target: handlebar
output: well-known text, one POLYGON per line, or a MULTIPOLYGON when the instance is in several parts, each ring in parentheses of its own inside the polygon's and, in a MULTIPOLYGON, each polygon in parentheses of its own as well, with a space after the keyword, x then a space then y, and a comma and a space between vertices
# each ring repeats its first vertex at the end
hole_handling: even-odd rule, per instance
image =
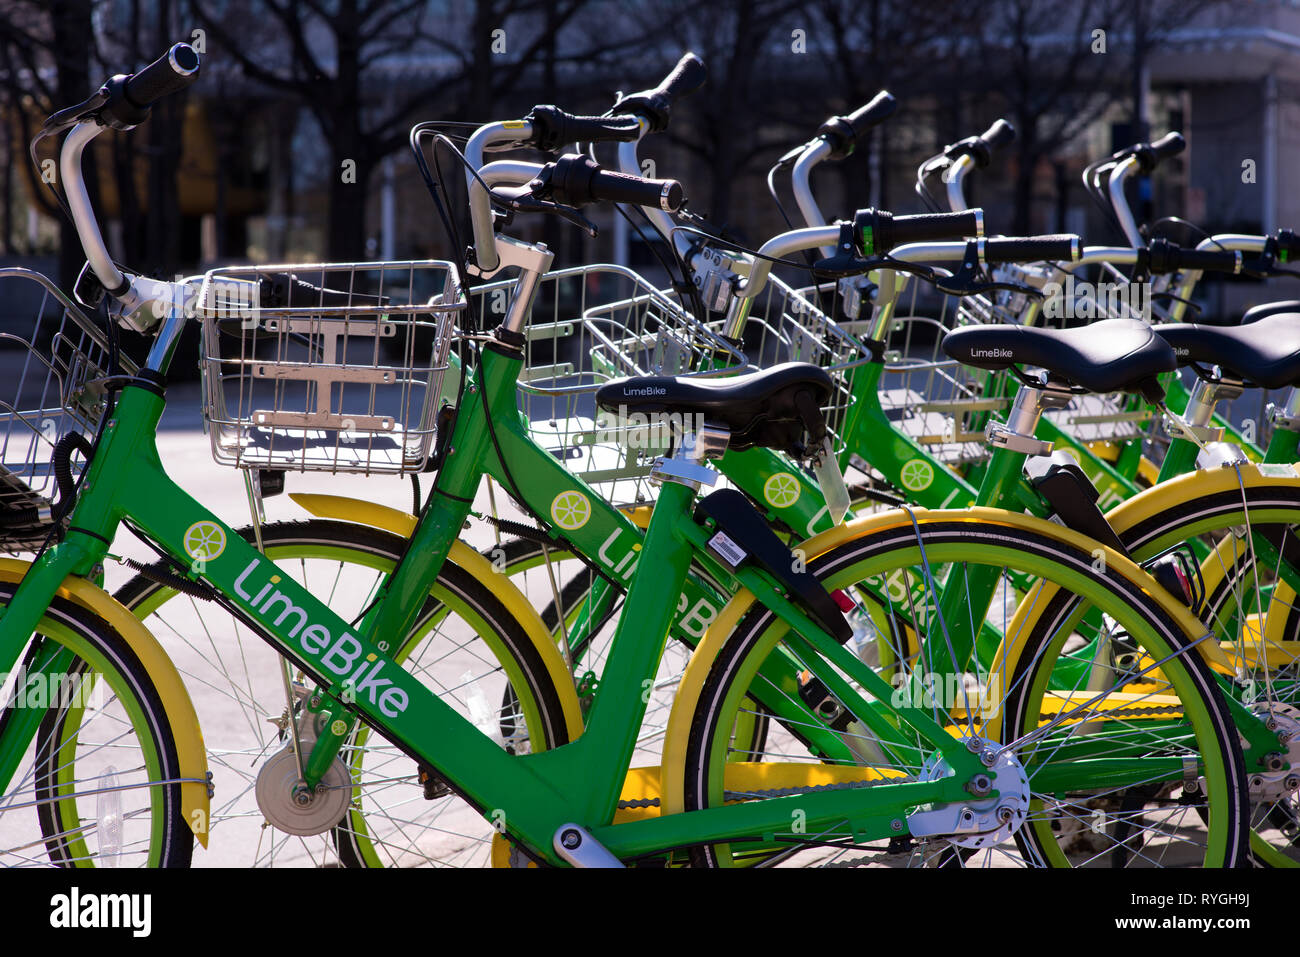
POLYGON ((1131 155, 1137 158, 1142 171, 1148 173, 1153 170, 1164 160, 1180 154, 1184 151, 1186 145, 1185 140, 1180 132, 1174 131, 1151 143, 1141 143, 1131 148, 1131 155))
POLYGON ((680 59, 669 74, 657 87, 621 97, 612 109, 611 113, 629 113, 644 118, 648 123, 650 132, 661 132, 667 128, 672 109, 676 101, 694 92, 702 86, 707 78, 707 70, 703 62, 692 52, 687 52, 680 59))
POLYGON ((104 241, 85 185, 81 164, 84 149, 104 128, 130 129, 147 119, 150 107, 159 100, 186 87, 196 79, 201 63, 197 53, 189 44, 177 43, 155 61, 133 75, 111 77, 84 106, 58 112, 45 123, 45 132, 57 131, 60 126, 75 124, 60 149, 59 164, 67 204, 90 267, 106 291, 120 300, 132 324, 141 329, 151 326, 155 317, 142 317, 141 311, 150 295, 155 295, 157 284, 149 281, 147 290, 140 288, 114 264, 104 241))
POLYGON ((678 180, 654 179, 603 169, 586 155, 569 154, 547 165, 538 179, 548 183, 555 202, 578 208, 599 200, 641 206, 657 207, 666 212, 676 212, 685 200, 684 192, 678 180))
POLYGON ((969 238, 983 238, 983 210, 968 210, 960 212, 895 216, 883 210, 866 209, 857 211, 854 218, 855 231, 861 238, 864 253, 868 256, 887 253, 901 245, 917 242, 954 240, 969 238))
POLYGON ((531 135, 520 144, 552 153, 569 143, 601 142, 626 142, 636 140, 641 134, 636 116, 626 115, 598 117, 578 116, 566 112, 553 105, 540 105, 534 107, 525 120, 531 127, 531 135))
POLYGON ((949 207, 953 210, 963 210, 968 207, 964 189, 964 180, 971 170, 977 168, 982 169, 988 166, 994 152, 1012 142, 1016 135, 1015 128, 1006 120, 999 118, 982 134, 964 139, 947 147, 942 155, 949 161, 945 182, 949 207))
POLYGON ((1240 251, 1215 249, 1189 249, 1180 247, 1162 238, 1156 238, 1149 244, 1150 268, 1155 273, 1169 273, 1181 270, 1209 271, 1239 273, 1242 266, 1242 256, 1240 251))
POLYGON ((1064 261, 1073 262, 1079 258, 1081 250, 1081 241, 1077 235, 1066 234, 1029 237, 998 237, 987 239, 984 244, 983 257, 984 262, 990 264, 1030 263, 1050 261, 1055 262, 1064 261))

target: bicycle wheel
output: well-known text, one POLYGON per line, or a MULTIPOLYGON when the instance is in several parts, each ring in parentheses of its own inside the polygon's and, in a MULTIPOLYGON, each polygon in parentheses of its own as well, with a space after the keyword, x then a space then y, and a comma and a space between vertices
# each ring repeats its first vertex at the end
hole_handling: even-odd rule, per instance
POLYGON ((1151 508, 1137 500, 1112 512, 1118 534, 1136 557, 1144 560, 1180 543, 1200 555, 1199 570, 1207 594, 1198 612, 1236 671, 1232 680, 1223 679, 1225 689, 1263 719, 1274 723, 1279 739, 1280 767, 1247 766, 1252 809, 1252 843, 1258 862, 1276 866, 1300 866, 1300 691, 1300 605, 1295 598, 1300 581, 1300 488, 1292 481, 1259 482, 1245 469, 1247 481, 1243 489, 1229 472, 1228 482, 1203 473, 1164 483, 1151 493, 1151 508))
MULTIPOLYGON (((42 619, 26 661, 50 660, 53 680, 42 682, 36 668, 11 683, 0 720, 0 754, 22 745, 24 752, 0 800, 0 867, 49 864, 66 867, 184 867, 190 864, 194 838, 181 812, 180 760, 161 700, 147 671, 124 639, 106 621, 67 600, 56 598, 42 619), (34 734, 21 732, 35 707, 43 712, 34 734)), ((7 605, 17 586, 0 583, 0 604, 7 605)))
POLYGON ((1225 866, 1241 863, 1247 847, 1244 771, 1227 710, 1207 668, 1187 647, 1175 620, 1134 581, 1098 565, 1090 550, 1064 542, 1044 523, 1019 520, 1002 525, 950 512, 869 520, 871 529, 808 563, 827 588, 853 596, 854 618, 892 649, 889 673, 899 675, 890 709, 853 685, 850 700, 804 697, 805 674, 831 685, 838 670, 764 608, 752 608, 722 645, 697 693, 685 754, 682 799, 687 810, 827 788, 862 788, 864 815, 871 808, 871 781, 933 780, 946 772, 932 745, 907 730, 898 741, 871 731, 869 715, 905 705, 924 708, 953 735, 997 755, 995 789, 1023 799, 998 806, 972 798, 958 807, 915 809, 886 836, 872 836, 848 820, 824 833, 767 835, 691 849, 693 863, 709 867, 754 864, 978 866, 1225 866), (960 652, 958 619, 940 595, 987 590, 992 581, 995 594, 979 626, 997 626, 1003 650, 960 652), (774 704, 774 728, 761 758, 733 753, 733 729, 746 721, 745 697, 774 704), (1135 673, 1118 673, 1094 649, 1120 638, 1159 666, 1135 673), (758 788, 754 782, 777 781, 780 787, 758 788))
MULTIPOLYGON (((286 809, 260 807, 256 794, 257 775, 277 756, 284 762, 290 726, 314 684, 295 674, 293 707, 287 706, 279 655, 228 611, 160 583, 161 564, 133 579, 117 595, 165 645, 192 691, 207 742, 215 789, 209 855, 219 864, 337 866, 479 866, 489 863, 493 823, 453 793, 431 768, 420 765, 359 722, 339 756, 352 780, 353 792, 341 822, 319 834, 295 835, 274 826, 286 809)), ((447 562, 415 627, 393 657, 504 748, 519 753, 553 747, 569 739, 564 712, 550 675, 523 628, 483 581, 447 562)), ((346 619, 355 620, 370 603, 384 576, 402 556, 406 542, 399 537, 357 524, 314 520, 263 526, 262 539, 267 556, 346 619)))

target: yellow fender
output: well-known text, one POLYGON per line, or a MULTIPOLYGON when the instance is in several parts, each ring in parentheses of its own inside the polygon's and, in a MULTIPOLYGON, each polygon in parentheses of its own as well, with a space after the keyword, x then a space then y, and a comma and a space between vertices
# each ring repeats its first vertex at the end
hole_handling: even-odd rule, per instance
MULTIPOLYGON (((733 597, 709 628, 688 663, 675 697, 665 737, 661 790, 663 814, 680 813, 684 808, 685 755, 694 712, 713 663, 724 643, 754 603, 755 595, 744 589, 733 597)), ((1101 546, 1091 538, 1046 520, 996 509, 974 507, 960 510, 912 510, 918 523, 967 521, 1016 527, 1063 541, 1091 554, 1101 546)), ((1160 587, 1134 562, 1111 549, 1102 547, 1108 572, 1124 577, 1150 595, 1190 638, 1204 635, 1204 627, 1179 600, 1160 587)), ((902 525, 911 526, 911 514, 901 511, 890 511, 857 519, 814 536, 798 546, 809 562, 830 550, 851 541, 902 525)), ((1232 674, 1232 667, 1216 643, 1201 641, 1196 647, 1212 668, 1232 674)), ((1014 671, 1023 647, 1022 641, 999 647, 994 668, 1014 671)), ((1008 632, 1025 635, 1026 607, 1041 609, 1047 604, 1043 600, 1022 603, 1008 632)))
MULTIPOLYGON (((490 562, 467 544, 458 540, 452 544, 448 559, 481 581, 489 583, 493 593, 518 620, 541 657, 560 699, 570 740, 576 739, 583 730, 583 719, 573 679, 551 635, 538 614, 520 590, 505 576, 497 573, 490 562)), ((341 496, 309 493, 289 493, 290 499, 316 517, 350 522, 382 530, 406 538, 412 534, 416 525, 416 516, 379 504, 341 496)))
MULTIPOLYGON (((181 804, 185 819, 203 848, 208 846, 209 799, 207 783, 208 777, 207 756, 197 715, 189 695, 178 672, 159 642, 136 617, 107 592, 84 578, 68 577, 57 592, 58 597, 68 600, 105 620, 121 635, 138 658, 154 682, 175 741, 182 777, 197 781, 181 784, 181 804)), ((17 584, 24 576, 31 562, 0 557, 0 581, 17 584)))

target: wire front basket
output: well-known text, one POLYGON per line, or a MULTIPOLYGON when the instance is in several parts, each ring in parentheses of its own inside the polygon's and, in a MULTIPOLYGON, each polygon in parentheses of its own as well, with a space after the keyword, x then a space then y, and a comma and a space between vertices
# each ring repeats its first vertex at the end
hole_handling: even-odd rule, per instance
MULTIPOLYGON (((594 394, 601 385, 616 378, 647 375, 714 376, 734 373, 744 366, 745 358, 736 347, 634 271, 622 266, 605 264, 569 268, 548 273, 538 282, 530 322, 526 327, 525 366, 519 381, 519 404, 535 440, 612 503, 627 504, 649 500, 653 494, 647 478, 653 460, 669 450, 672 422, 620 416, 596 409, 594 394)), ((504 318, 516 284, 507 279, 471 289, 479 314, 488 320, 504 318)))
MULTIPOLYGON (((75 433, 88 438, 95 434, 107 406, 103 380, 109 368, 110 347, 107 335, 45 276, 21 267, 0 268, 0 364, 5 382, 11 383, 0 400, 0 550, 15 553, 39 548, 50 530, 51 508, 61 497, 53 460, 56 447, 70 468, 67 477, 75 480, 81 468, 70 458, 65 437, 75 433)), ((123 359, 124 372, 133 373, 135 368, 123 359)))
POLYGON ((926 283, 911 280, 898 303, 889 331, 888 345, 880 385, 881 404, 887 416, 907 434, 941 460, 955 466, 986 459, 985 429, 990 416, 1001 417, 1009 407, 1014 390, 1006 385, 1004 374, 974 369, 946 357, 942 350, 942 340, 949 329, 972 324, 1019 322, 1029 302, 1023 295, 1000 292, 991 297, 957 297, 939 293, 926 283))
POLYGON ((425 468, 435 434, 441 384, 446 371, 454 317, 466 305, 455 268, 442 261, 405 261, 361 264, 309 264, 224 268, 206 273, 198 299, 204 329, 202 362, 206 421, 216 462, 243 468, 403 475, 425 468))

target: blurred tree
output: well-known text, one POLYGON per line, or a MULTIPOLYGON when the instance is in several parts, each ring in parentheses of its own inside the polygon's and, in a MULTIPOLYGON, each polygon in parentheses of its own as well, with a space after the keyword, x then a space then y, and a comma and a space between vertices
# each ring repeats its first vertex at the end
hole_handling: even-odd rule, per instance
MULTIPOLYGON (((9 0, 0 10, 0 77, 11 118, 17 128, 16 146, 25 146, 46 116, 60 108, 82 101, 92 92, 90 77, 96 58, 93 23, 94 0, 9 0)), ((60 284, 70 289, 84 260, 74 226, 63 216, 48 185, 41 180, 40 171, 22 156, 12 155, 9 162, 20 161, 28 179, 29 191, 37 206, 60 222, 60 284)), ((86 180, 93 190, 96 181, 94 158, 88 153, 85 158, 86 180)))
POLYGON ((189 0, 196 17, 216 43, 212 53, 233 58, 247 77, 295 97, 317 120, 331 151, 327 248, 330 258, 348 260, 365 258, 365 208, 371 178, 383 158, 407 143, 407 126, 443 106, 442 114, 489 118, 498 95, 519 85, 526 72, 545 58, 553 71, 555 62, 579 60, 592 51, 570 47, 561 58, 555 54, 555 38, 589 0, 474 0, 461 17, 446 9, 435 19, 430 14, 428 0, 339 0, 329 4, 313 0, 189 0), (276 28, 266 42, 251 45, 237 24, 269 22, 276 28), (418 72, 419 80, 397 86, 384 80, 378 68, 405 62, 404 80, 418 72), (509 23, 527 21, 528 28, 512 29, 509 23), (461 108, 446 109, 453 95, 461 108))
POLYGON ((1009 118, 1017 128, 1013 231, 1029 232, 1039 166, 1047 161, 1115 104, 1132 99, 1136 130, 1143 126, 1144 60, 1166 43, 1178 27, 1210 7, 1223 6, 1223 0, 993 0, 981 6, 985 28, 979 34, 978 60, 985 69, 990 88, 1005 97, 1009 118))
POLYGON ((977 27, 985 5, 956 0, 928 0, 922 17, 914 0, 820 0, 814 7, 820 25, 817 49, 827 68, 825 115, 852 111, 868 102, 880 89, 888 89, 901 99, 896 116, 875 129, 847 160, 839 165, 847 205, 862 207, 874 202, 897 205, 909 202, 910 179, 891 195, 884 180, 889 169, 889 144, 922 128, 926 140, 936 135, 940 143, 976 133, 962 110, 966 76, 973 66, 961 57, 940 55, 951 50, 955 41, 977 27), (933 111, 923 110, 941 92, 933 111))

